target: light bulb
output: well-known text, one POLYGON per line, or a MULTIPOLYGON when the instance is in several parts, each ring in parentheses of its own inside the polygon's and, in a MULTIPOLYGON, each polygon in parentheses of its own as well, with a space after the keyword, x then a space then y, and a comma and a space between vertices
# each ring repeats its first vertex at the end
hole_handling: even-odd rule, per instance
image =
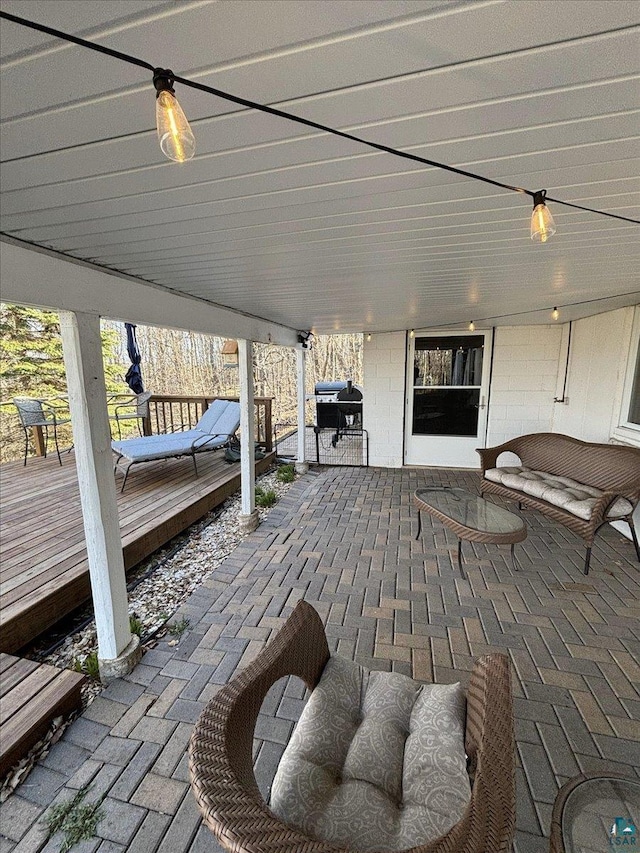
POLYGON ((545 243, 549 238, 555 234, 556 228, 553 218, 545 202, 546 195, 546 191, 544 190, 534 193, 534 207, 531 219, 531 239, 538 242, 545 243))
POLYGON ((559 318, 559 311, 557 307, 554 307, 551 313, 551 316, 554 321, 557 321, 559 318))
POLYGON ((413 339, 415 335, 415 333, 413 329, 411 329, 409 333, 409 337, 413 339))
POLYGON ((469 322, 469 324, 468 328, 470 332, 473 332, 475 329, 475 324, 473 320, 469 322))
POLYGON ((366 337, 366 341, 369 342, 370 342, 372 338, 371 333, 367 333, 366 337))
POLYGON ((169 70, 155 69, 153 81, 157 91, 156 106, 156 120, 158 137, 161 149, 168 158, 177 162, 183 162, 192 158, 195 153, 195 139, 188 122, 176 98, 173 88, 173 73, 169 70))

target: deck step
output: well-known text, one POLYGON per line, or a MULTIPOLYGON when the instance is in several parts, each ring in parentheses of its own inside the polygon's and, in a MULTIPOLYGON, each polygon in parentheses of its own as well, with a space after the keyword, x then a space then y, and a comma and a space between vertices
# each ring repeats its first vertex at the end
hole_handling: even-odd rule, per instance
POLYGON ((46 732, 51 722, 55 717, 68 714, 81 706, 81 686, 86 678, 81 674, 6 654, 0 652, 0 777, 8 772, 46 732))

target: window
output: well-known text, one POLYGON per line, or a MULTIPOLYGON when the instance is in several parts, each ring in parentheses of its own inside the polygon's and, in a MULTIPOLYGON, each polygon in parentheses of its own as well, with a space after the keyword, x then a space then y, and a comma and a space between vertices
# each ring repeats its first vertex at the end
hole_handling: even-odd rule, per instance
POLYGON ((636 358, 635 371, 628 407, 627 422, 635 426, 640 427, 640 346, 638 346, 636 358))
POLYGON ((628 362, 617 427, 614 431, 614 437, 635 444, 640 444, 640 306, 635 312, 628 362))

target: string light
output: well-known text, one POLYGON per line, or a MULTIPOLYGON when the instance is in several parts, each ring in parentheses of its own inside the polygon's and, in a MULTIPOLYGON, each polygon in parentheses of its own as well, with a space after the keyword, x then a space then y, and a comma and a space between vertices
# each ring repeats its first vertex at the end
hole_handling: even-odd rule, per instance
POLYGON ((469 321, 468 330, 471 332, 475 331, 475 324, 473 320, 469 321))
MULTIPOLYGON (((170 87, 158 91, 174 95, 173 100, 162 98, 172 106, 175 125, 174 133, 167 106, 163 108, 169 127, 169 134, 162 149, 168 157, 181 162, 192 157, 195 150, 195 141, 186 119, 175 98, 172 86, 174 82, 202 91, 247 108, 257 110, 362 144, 379 151, 453 173, 503 189, 533 197, 534 209, 531 224, 531 236, 533 240, 544 242, 557 231, 551 214, 546 206, 546 191, 532 191, 522 187, 514 186, 462 169, 354 135, 286 111, 225 92, 194 80, 183 78, 166 71, 170 78, 170 87), (178 121, 177 108, 184 123, 178 121)), ((152 71, 156 83, 156 72, 162 71, 144 60, 4 11, 0 10, 0 17, 20 25, 152 71)), ((639 225, 640 220, 554 198, 548 198, 554 203, 639 225)))
POLYGON ((554 307, 551 313, 551 316, 554 321, 557 321, 559 318, 559 311, 557 307, 554 307))
POLYGON ((156 120, 158 137, 161 149, 168 158, 177 162, 184 162, 193 158, 195 151, 195 139, 188 122, 175 96, 175 92, 173 88, 174 76, 172 70, 158 68, 154 70, 153 81, 156 91, 156 120))
POLYGON ((556 228, 553 218, 546 204, 546 190, 541 190, 534 193, 533 200, 533 211, 531 219, 531 239, 537 242, 545 243, 549 238, 555 234, 556 228))

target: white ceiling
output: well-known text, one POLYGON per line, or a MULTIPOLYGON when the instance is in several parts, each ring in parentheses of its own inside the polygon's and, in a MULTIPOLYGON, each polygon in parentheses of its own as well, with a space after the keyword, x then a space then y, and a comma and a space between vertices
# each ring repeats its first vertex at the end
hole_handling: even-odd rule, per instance
MULTIPOLYGON (((531 199, 382 153, 182 87, 175 90, 196 134, 197 157, 186 165, 166 162, 155 139, 153 85, 145 70, 3 21, 0 25, 1 87, 1 230, 6 234, 295 328, 314 328, 317 332, 393 330, 486 319, 495 322, 548 322, 550 306, 586 303, 562 310, 564 320, 638 302, 638 226, 550 204, 559 232, 544 246, 529 241, 531 199)), ((476 2, 449 0, 185 0, 165 3, 148 0, 2 0, 1 9, 84 37, 232 93, 281 108, 373 140, 562 199, 640 219, 639 150, 640 5, 634 0, 480 0, 476 2)))

